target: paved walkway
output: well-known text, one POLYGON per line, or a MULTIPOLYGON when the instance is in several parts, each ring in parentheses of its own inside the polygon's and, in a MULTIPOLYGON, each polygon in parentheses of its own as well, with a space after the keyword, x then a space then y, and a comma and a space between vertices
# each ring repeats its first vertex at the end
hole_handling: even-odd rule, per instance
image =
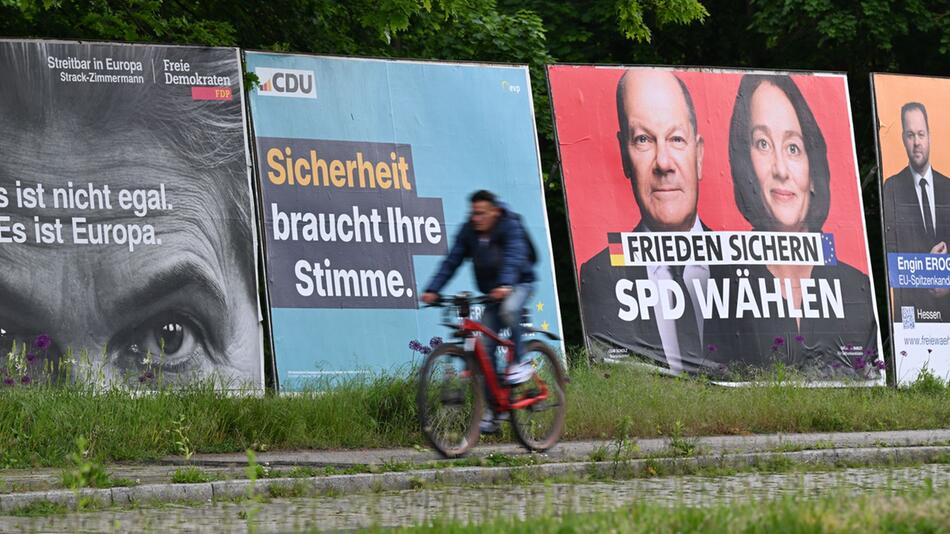
MULTIPOLYGON (((742 436, 723 436, 701 437, 692 440, 704 451, 709 454, 817 447, 864 447, 950 444, 950 429, 928 430, 841 433, 774 434, 742 436)), ((425 463, 442 459, 434 451, 407 448, 389 449, 322 450, 318 451, 275 451, 256 454, 258 462, 276 466, 343 466, 363 464, 372 465, 395 462, 425 463)), ((611 440, 562 442, 544 455, 555 461, 587 460, 595 449, 612 445, 611 440)), ((197 454, 192 459, 192 463, 209 466, 246 465, 246 455, 242 453, 231 454, 197 454)), ((478 446, 471 454, 475 456, 484 456, 492 453, 513 455, 528 454, 518 444, 493 444, 478 446)), ((659 453, 670 448, 669 438, 636 439, 641 454, 659 453)), ((163 460, 168 463, 182 463, 182 458, 170 457, 163 460)))
MULTIPOLYGON (((730 453, 740 453, 838 448, 923 446, 950 444, 950 429, 931 430, 843 433, 778 434, 743 436, 720 436, 691 438, 699 455, 714 456, 730 453)), ((291 467, 321 467, 374 466, 379 470, 386 470, 386 464, 429 464, 442 460, 437 454, 428 450, 399 448, 387 449, 276 451, 256 454, 259 464, 285 471, 291 467)), ((62 468, 43 468, 28 470, 0 470, 0 495, 6 494, 57 489, 61 487, 62 468)), ((170 483, 172 474, 186 461, 180 457, 168 457, 159 462, 145 465, 113 464, 105 467, 112 477, 127 479, 138 485, 170 483)), ((222 480, 245 478, 246 453, 227 454, 196 454, 189 464, 201 466, 202 471, 222 480)), ((612 441, 578 441, 561 443, 537 459, 543 462, 557 463, 588 461, 595 450, 614 447, 612 441)), ((477 457, 491 454, 528 455, 524 449, 514 444, 492 444, 477 447, 470 455, 477 457)), ((640 456, 660 455, 670 449, 670 439, 637 439, 640 456)))
POLYGON ((185 533, 338 531, 375 526, 385 527, 410 526, 435 521, 485 522, 492 519, 609 510, 633 503, 647 502, 667 506, 706 506, 719 503, 760 501, 788 495, 805 498, 826 494, 832 491, 841 492, 843 503, 850 494, 883 492, 894 493, 927 486, 936 491, 947 491, 950 486, 950 465, 925 465, 905 468, 854 468, 829 472, 760 474, 748 473, 716 477, 686 476, 589 483, 471 487, 452 487, 363 493, 333 497, 274 499, 261 503, 224 501, 201 503, 189 506, 172 504, 157 508, 117 509, 37 517, 0 517, 0 533, 41 532, 181 532, 185 533))

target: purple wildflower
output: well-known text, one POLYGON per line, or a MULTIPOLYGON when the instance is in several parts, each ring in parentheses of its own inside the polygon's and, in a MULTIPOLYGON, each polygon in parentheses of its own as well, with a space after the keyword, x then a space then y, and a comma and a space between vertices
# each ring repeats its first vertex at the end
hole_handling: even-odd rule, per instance
POLYGON ((796 335, 794 339, 795 339, 795 341, 799 343, 803 343, 805 339, 804 336, 800 335, 796 335))
POLYGON ((853 368, 857 370, 863 370, 867 365, 867 363, 863 357, 858 356, 853 359, 853 368))
POLYGON ((907 351, 905 350, 903 350, 900 352, 901 356, 906 357, 907 355, 907 351))
POLYGON ((23 375, 20 380, 21 384, 25 385, 29 385, 32 381, 31 377, 28 375, 23 375))
POLYGON ((707 345, 707 351, 709 352, 713 352, 717 351, 717 346, 714 344, 711 344, 707 345))
POLYGON ((140 375, 138 378, 139 383, 145 383, 147 380, 148 379, 144 376, 146 375, 140 375))
POLYGON ((779 347, 778 346, 773 344, 771 348, 773 352, 777 351, 779 347))
POLYGON ((409 342, 409 348, 414 351, 417 352, 421 352, 424 347, 418 340, 413 340, 409 342))
POLYGON ((428 347, 424 346, 420 344, 420 347, 418 351, 419 352, 423 355, 428 355, 431 351, 432 350, 428 347))
POLYGON ((774 340, 774 345, 777 346, 782 346, 784 343, 784 338, 780 337, 775 337, 774 340))
POLYGON ((435 336, 431 338, 429 342, 429 346, 434 349, 443 343, 443 339, 439 336, 435 336))
POLYGON ((30 352, 26 354, 26 358, 27 362, 32 363, 37 359, 37 355, 32 352, 30 352))
POLYGON ((865 355, 871 356, 872 355, 875 353, 875 349, 872 347, 865 350, 865 355))
POLYGON ((143 376, 147 379, 150 380, 154 378, 154 374, 152 370, 147 370, 144 374, 143 376))
POLYGON ((885 370, 886 365, 884 361, 885 360, 875 360, 873 363, 873 367, 878 370, 881 371, 885 370))
POLYGON ((5 376, 7 377, 4 377, 3 382, 4 386, 12 386, 16 383, 15 382, 13 378, 9 376, 5 376))
POLYGON ((41 334, 36 337, 34 342, 34 346, 38 349, 44 349, 48 348, 51 344, 51 339, 49 335, 45 334, 41 334))

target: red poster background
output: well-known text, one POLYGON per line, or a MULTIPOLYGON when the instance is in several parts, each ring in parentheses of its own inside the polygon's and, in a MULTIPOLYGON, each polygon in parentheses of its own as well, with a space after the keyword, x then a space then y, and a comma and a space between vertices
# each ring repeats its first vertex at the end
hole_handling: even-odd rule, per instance
MULTIPOLYGON (((616 87, 624 67, 550 66, 548 72, 574 251, 576 269, 607 246, 607 232, 631 231, 641 218, 629 181, 623 173, 617 136, 616 87)), ((825 138, 831 175, 831 207, 822 231, 834 234, 838 259, 868 275, 867 246, 851 128, 845 76, 828 74, 791 74, 792 78, 802 92, 825 138)), ((729 126, 739 84, 744 73, 740 71, 674 70, 674 74, 687 85, 695 105, 699 133, 705 141, 698 210, 701 220, 713 230, 751 230, 736 206, 728 157, 729 126)))

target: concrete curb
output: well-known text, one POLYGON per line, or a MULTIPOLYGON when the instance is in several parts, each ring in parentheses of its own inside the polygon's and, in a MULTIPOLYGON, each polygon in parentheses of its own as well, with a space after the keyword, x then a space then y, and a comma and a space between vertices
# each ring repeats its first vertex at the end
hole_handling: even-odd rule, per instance
POLYGON ((621 478, 656 474, 658 467, 671 472, 686 472, 699 468, 746 468, 766 465, 778 461, 787 461, 816 466, 837 466, 843 463, 878 465, 932 462, 950 456, 950 446, 913 446, 894 448, 842 448, 788 452, 742 453, 675 458, 652 458, 610 462, 580 462, 552 463, 513 467, 465 467, 303 478, 282 478, 251 480, 233 480, 191 484, 155 484, 104 489, 62 490, 8 494, 0 494, 0 514, 6 514, 31 505, 47 502, 76 508, 77 498, 84 498, 99 505, 124 507, 150 503, 199 502, 240 498, 255 494, 266 496, 328 494, 348 494, 412 489, 434 484, 458 485, 503 483, 553 477, 590 476, 609 478, 621 478))

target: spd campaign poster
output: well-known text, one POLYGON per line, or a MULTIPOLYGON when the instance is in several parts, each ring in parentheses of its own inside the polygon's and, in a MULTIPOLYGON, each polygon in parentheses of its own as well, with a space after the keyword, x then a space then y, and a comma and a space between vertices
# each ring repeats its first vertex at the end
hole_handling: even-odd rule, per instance
POLYGON ((947 253, 950 242, 950 139, 950 78, 941 78, 884 74, 872 74, 871 78, 874 100, 879 173, 881 178, 881 199, 887 267, 894 366, 898 385, 913 382, 924 368, 946 380, 950 374, 950 258, 947 253))
MULTIPOLYGON (((470 214, 469 195, 480 189, 493 191, 509 210, 516 212, 536 251, 534 291, 527 303, 535 326, 558 334, 560 323, 527 67, 326 57, 247 52, 246 67, 260 80, 250 99, 262 195, 267 279, 275 354, 281 389, 292 390, 321 386, 338 379, 368 373, 406 373, 451 331, 444 327, 439 309, 424 309, 419 301, 470 214)), ((442 296, 468 290, 479 295, 470 260, 466 260, 441 292, 442 296)))
POLYGON ((49 380, 103 381, 145 388, 212 379, 225 388, 263 388, 263 343, 257 287, 254 207, 244 111, 240 57, 237 49, 42 41, 4 40, 0 42, 0 249, 0 370, 5 384, 18 387, 49 380))
POLYGON ((610 361, 629 361, 674 374, 704 375, 720 381, 744 382, 768 376, 777 369, 813 384, 849 380, 870 384, 882 382, 884 363, 879 357, 880 344, 845 76, 837 74, 642 67, 555 66, 548 69, 585 336, 591 353, 610 361))

